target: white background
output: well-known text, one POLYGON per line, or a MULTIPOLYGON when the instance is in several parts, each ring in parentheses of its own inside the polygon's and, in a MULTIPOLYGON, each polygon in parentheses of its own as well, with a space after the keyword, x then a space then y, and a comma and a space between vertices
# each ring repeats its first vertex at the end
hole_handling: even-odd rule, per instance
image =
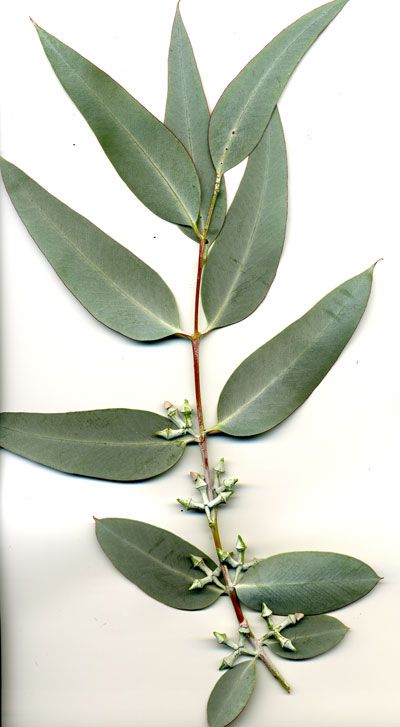
MULTIPOLYGON (((397 727, 400 721, 397 674, 399 579, 398 417, 399 413, 398 282, 399 259, 398 190, 399 149, 398 54, 399 3, 394 0, 352 0, 302 62, 280 103, 290 163, 290 214, 286 245, 278 275, 266 302, 245 322, 210 335, 203 345, 203 384, 207 424, 214 424, 218 394, 236 364, 339 283, 384 257, 377 267, 371 304, 354 338, 324 382, 301 409, 271 434, 246 441, 215 437, 210 444, 213 461, 223 454, 244 485, 221 517, 223 540, 230 549, 239 530, 255 556, 300 549, 332 550, 358 556, 386 577, 370 596, 337 614, 352 630, 336 651, 302 665, 278 660, 295 693, 289 698, 260 667, 256 692, 240 723, 244 727, 397 727)), ((187 471, 199 468, 198 452, 192 447, 177 467, 161 478, 139 485, 123 485, 66 476, 6 453, 2 457, 3 509, 4 726, 13 727, 203 727, 207 697, 219 674, 216 668, 224 653, 211 639, 212 630, 233 632, 235 621, 226 599, 197 614, 172 610, 150 599, 116 572, 100 550, 94 537, 92 515, 132 517, 168 528, 206 549, 211 547, 203 520, 182 514, 173 501, 191 492, 187 471)), ((176 293, 186 327, 190 328, 197 247, 171 225, 155 217, 136 200, 111 167, 88 126, 63 91, 44 56, 28 15, 106 70, 161 119, 165 103, 168 41, 175 8, 174 0, 94 2, 90 0, 10 0, 2 12, 2 152, 53 193, 156 268, 176 293)), ((160 409, 163 399, 193 398, 189 346, 183 340, 151 345, 136 344, 102 327, 72 298, 39 252, 3 194, 2 407, 10 411, 58 411, 111 407, 160 409)), ((314 6, 309 0, 245 0, 183 0, 181 10, 194 46, 210 105, 214 105, 226 84, 257 51, 281 29, 314 6)), ((228 174, 230 199, 243 167, 228 174)))

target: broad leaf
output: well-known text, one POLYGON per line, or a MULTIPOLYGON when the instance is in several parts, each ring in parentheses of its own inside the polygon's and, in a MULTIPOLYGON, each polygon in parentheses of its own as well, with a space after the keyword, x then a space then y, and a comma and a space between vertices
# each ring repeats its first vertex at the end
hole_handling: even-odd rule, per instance
POLYGON ((203 557, 207 565, 214 570, 218 567, 211 559, 193 545, 170 532, 144 522, 115 518, 96 519, 96 535, 101 547, 116 568, 127 578, 153 598, 171 607, 186 610, 196 610, 205 608, 215 602, 223 592, 215 586, 209 584, 201 590, 189 591, 190 584, 199 577, 199 570, 194 569, 191 563, 190 554, 203 557))
POLYGON ((37 244, 66 286, 94 317, 109 327, 133 339, 144 341, 160 339, 180 331, 179 314, 173 294, 158 274, 141 260, 94 225, 50 194, 22 171, 2 158, 0 165, 6 188, 19 215, 37 244))
POLYGON ((171 426, 169 419, 148 411, 123 409, 105 409, 101 410, 61 413, 3 413, 0 417, 0 446, 12 452, 44 465, 65 472, 108 480, 127 481, 143 480, 159 474, 173 467, 183 455, 187 441, 179 439, 167 440, 155 436, 155 432, 171 426))
POLYGON ((218 405, 218 430, 234 436, 249 436, 270 430, 289 416, 303 403, 323 379, 335 362, 354 332, 364 312, 370 293, 374 267, 347 281, 331 292, 302 317, 254 352, 240 364, 228 380, 221 393, 218 405))
POLYGON ((321 33, 344 7, 348 0, 336 0, 314 10, 302 17, 279 34, 252 59, 228 86, 219 100, 211 116, 209 137, 212 158, 217 169, 221 173, 233 167, 243 160, 254 148, 260 139, 283 90, 299 62, 321 33))
MULTIPOLYGON (((178 5, 172 30, 169 53, 168 76, 168 92, 165 116, 165 123, 184 145, 194 162, 199 177, 201 190, 201 204, 199 218, 197 223, 201 232, 206 222, 214 187, 216 173, 210 154, 208 140, 208 132, 210 115, 201 80, 189 38, 182 20, 178 5)), ((225 186, 223 182, 207 237, 212 242, 221 228, 225 218, 226 204, 225 186)), ((182 230, 193 239, 198 239, 190 226, 182 230)))
POLYGON ((154 213, 171 222, 192 225, 198 217, 200 198, 200 189, 197 174, 193 163, 184 147, 165 125, 156 118, 113 79, 86 59, 40 27, 36 26, 44 50, 61 84, 93 130, 106 154, 120 176, 136 196, 154 213))
POLYGON ((349 556, 328 552, 306 551, 279 554, 260 561, 245 573, 237 587, 239 598, 246 605, 255 610, 261 610, 262 604, 266 602, 274 614, 283 615, 290 613, 299 612, 309 615, 324 613, 346 606, 364 596, 378 583, 379 577, 366 563, 349 556))
POLYGON ((226 671, 216 684, 210 695, 207 708, 208 723, 210 727, 226 727, 242 712, 249 700, 255 687, 256 673, 256 664, 254 659, 243 662, 233 668, 226 671))
POLYGON ((296 625, 282 630, 281 634, 290 639, 295 647, 297 651, 291 651, 282 648, 275 639, 268 640, 267 645, 275 654, 283 658, 291 660, 303 660, 315 657, 324 653, 335 647, 344 637, 348 631, 347 627, 334 617, 323 615, 306 617, 296 625))
POLYGON ((279 262, 284 241, 287 215, 287 162, 285 141, 277 107, 260 142, 250 156, 245 173, 229 211, 223 228, 210 252, 202 279, 202 303, 209 324, 208 330, 232 324, 250 315, 265 297, 273 281, 279 262))

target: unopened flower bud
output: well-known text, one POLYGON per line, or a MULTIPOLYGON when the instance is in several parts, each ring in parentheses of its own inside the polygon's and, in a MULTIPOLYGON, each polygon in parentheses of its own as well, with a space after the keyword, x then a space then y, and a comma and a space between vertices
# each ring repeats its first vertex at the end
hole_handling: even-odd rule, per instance
POLYGON ((223 486, 225 490, 229 491, 233 491, 238 481, 238 478, 234 478, 230 477, 232 478, 227 478, 223 480, 223 486))
POLYGON ((223 548, 217 548, 217 554, 219 558, 220 561, 223 562, 227 560, 231 555, 231 553, 222 549, 223 548))
POLYGON ((156 435, 165 439, 169 440, 174 439, 183 435, 186 433, 186 430, 182 428, 174 429, 176 428, 169 428, 169 427, 165 429, 160 431, 155 432, 155 436, 156 435))
POLYGON ((215 631, 213 634, 219 644, 223 644, 225 643, 227 639, 227 635, 224 633, 220 633, 215 631))
POLYGON ((244 541, 240 535, 238 535, 237 538, 236 545, 235 543, 235 548, 237 551, 238 552, 245 552, 247 548, 247 546, 244 541))
POLYGON ((264 618, 269 618, 271 615, 272 617, 272 612, 270 608, 264 603, 262 603, 262 607, 261 616, 264 618))

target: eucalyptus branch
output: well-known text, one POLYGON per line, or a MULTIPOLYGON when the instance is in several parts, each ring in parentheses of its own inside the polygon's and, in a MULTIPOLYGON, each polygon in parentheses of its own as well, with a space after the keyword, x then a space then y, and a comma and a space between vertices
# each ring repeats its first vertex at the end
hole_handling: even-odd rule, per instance
MULTIPOLYGON (((208 500, 213 500, 213 478, 210 470, 207 441, 207 431, 205 430, 201 390, 200 359, 200 346, 201 338, 198 331, 200 298, 199 294, 204 263, 204 253, 205 239, 201 239, 199 247, 198 262, 196 279, 194 311, 194 330, 192 340, 193 364, 196 404, 199 426, 199 446, 207 489, 208 500)), ((215 548, 220 565, 221 571, 227 593, 231 601, 239 626, 249 628, 249 640, 256 649, 260 659, 274 677, 289 694, 291 688, 271 660, 267 657, 251 629, 241 607, 235 587, 230 576, 229 569, 221 557, 221 551, 224 552, 220 536, 218 524, 218 508, 211 510, 209 525, 211 529, 215 548)), ((211 221, 220 186, 220 179, 217 174, 217 179, 203 236, 205 237, 211 221)))
POLYGON ((43 49, 60 82, 93 131, 112 165, 128 187, 153 213, 178 227, 198 245, 192 334, 182 331, 179 309, 172 291, 154 269, 55 197, 6 159, 0 159, 2 175, 11 199, 26 228, 67 288, 100 323, 132 340, 149 342, 174 337, 191 341, 198 432, 193 426, 194 412, 187 398, 180 407, 166 400, 163 415, 143 410, 121 408, 48 414, 44 413, 8 412, 1 415, 0 446, 58 471, 119 482, 143 481, 166 472, 183 458, 188 443, 199 445, 203 472, 190 474, 199 498, 177 498, 181 506, 199 517, 206 515, 218 562, 176 534, 147 523, 123 518, 95 518, 98 543, 117 570, 151 597, 168 606, 189 611, 211 607, 223 594, 229 597, 238 624, 236 637, 213 632, 221 647, 229 650, 220 667, 224 672, 211 692, 207 709, 209 727, 225 727, 238 717, 250 698, 255 685, 257 664, 260 660, 288 693, 289 685, 270 659, 269 651, 283 659, 302 660, 315 657, 340 644, 348 628, 328 613, 364 597, 380 579, 372 568, 356 558, 331 552, 289 552, 246 561, 246 544, 239 534, 233 551, 223 548, 218 523, 219 508, 227 506, 237 488, 237 477, 226 477, 223 457, 214 467, 209 463, 208 436, 252 437, 269 431, 291 416, 311 395, 335 363, 360 322, 370 296, 374 265, 339 285, 302 316, 247 357, 228 378, 219 396, 216 422, 206 429, 202 400, 200 353, 201 339, 210 331, 235 324, 246 318, 264 301, 277 272, 284 242, 288 209, 288 175, 285 139, 277 104, 288 80, 306 52, 345 6, 348 0, 334 0, 296 20, 260 51, 225 89, 210 116, 193 51, 177 6, 171 38, 165 123, 156 118, 106 73, 34 23, 43 49), (247 166, 228 211, 224 174, 248 157, 247 166), (243 607, 258 612, 266 632, 260 638, 245 616, 243 607), (207 321, 206 332, 198 328, 201 308, 207 321))

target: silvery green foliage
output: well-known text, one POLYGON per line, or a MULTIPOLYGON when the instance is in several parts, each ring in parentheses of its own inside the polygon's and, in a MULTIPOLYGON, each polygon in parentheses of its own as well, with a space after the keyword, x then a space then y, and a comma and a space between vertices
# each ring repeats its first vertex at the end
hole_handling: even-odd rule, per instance
MULTIPOLYGON (((231 82, 210 114, 194 55, 178 6, 172 30, 168 67, 168 91, 164 123, 156 118, 110 76, 46 31, 36 26, 41 44, 58 79, 95 134, 108 159, 132 192, 155 214, 176 225, 199 245, 194 332, 183 332, 175 296, 156 271, 3 158, 0 163, 5 186, 23 224, 67 288, 99 322, 135 341, 154 341, 168 337, 183 337, 192 344, 196 398, 195 408, 186 398, 181 406, 165 401, 163 415, 143 410, 115 409, 58 413, 4 412, 0 422, 0 445, 11 452, 60 471, 94 478, 130 482, 149 479, 173 467, 183 456, 188 445, 199 444, 204 471, 190 473, 194 491, 177 501, 195 519, 205 517, 216 548, 216 561, 177 535, 150 524, 116 517, 96 519, 96 536, 104 553, 123 576, 162 604, 190 611, 209 607, 224 595, 229 595, 238 621, 234 637, 215 631, 214 636, 225 652, 220 668, 224 673, 211 692, 207 711, 209 727, 224 727, 241 714, 255 687, 257 666, 262 663, 288 692, 290 688, 267 653, 296 661, 313 658, 339 645, 348 628, 327 612, 346 606, 367 594, 380 579, 372 568, 354 557, 330 552, 297 552, 278 554, 258 560, 246 557, 247 545, 238 534, 233 551, 221 544, 215 513, 237 495, 238 479, 226 470, 223 457, 212 467, 207 454, 207 432, 203 423, 199 366, 200 339, 214 329, 234 324, 249 316, 266 297, 277 271, 284 241, 288 206, 286 145, 277 103, 290 77, 308 49, 348 2, 335 0, 301 17, 265 46, 231 82), (237 192, 228 210, 223 173, 248 157, 247 166, 237 192), (241 608, 259 611, 257 635, 241 608), (197 329, 200 299, 208 322, 205 332, 197 329)), ((213 433, 238 437, 259 435, 278 425, 306 401, 333 366, 359 324, 370 296, 374 266, 336 287, 305 314, 251 354, 234 371, 221 391, 213 433)))

